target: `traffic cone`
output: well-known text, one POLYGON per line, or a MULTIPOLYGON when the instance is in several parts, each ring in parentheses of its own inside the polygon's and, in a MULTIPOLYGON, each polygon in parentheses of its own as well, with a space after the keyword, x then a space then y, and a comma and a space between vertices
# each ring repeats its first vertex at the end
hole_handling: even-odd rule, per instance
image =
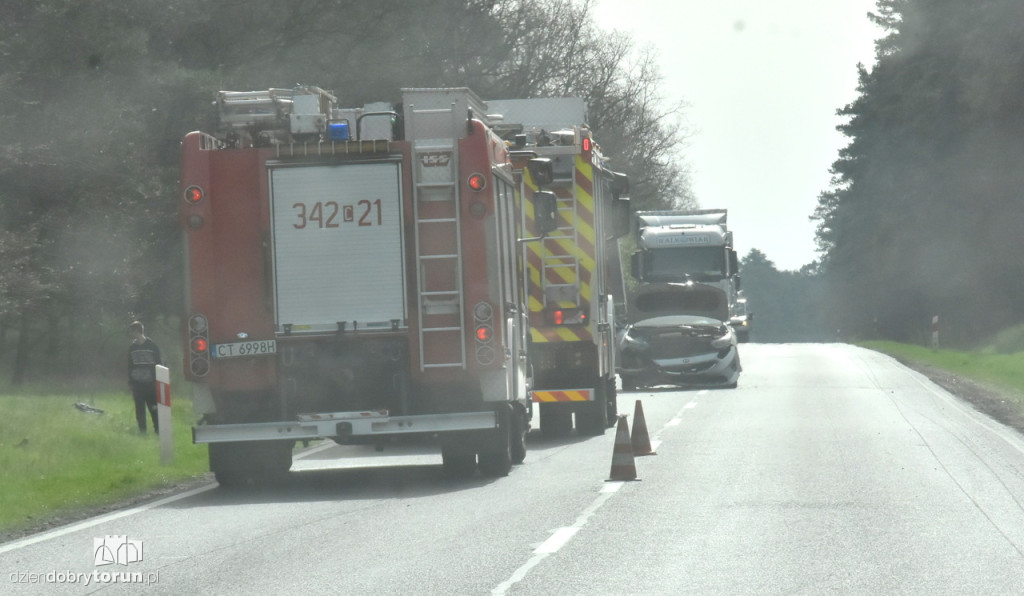
POLYGON ((634 422, 631 437, 632 452, 634 456, 638 456, 657 455, 652 447, 647 429, 641 401, 637 400, 635 403, 634 422))
POLYGON ((614 446, 611 468, 609 481, 630 481, 637 480, 637 476, 632 447, 630 441, 628 423, 625 415, 619 415, 616 438, 614 446))

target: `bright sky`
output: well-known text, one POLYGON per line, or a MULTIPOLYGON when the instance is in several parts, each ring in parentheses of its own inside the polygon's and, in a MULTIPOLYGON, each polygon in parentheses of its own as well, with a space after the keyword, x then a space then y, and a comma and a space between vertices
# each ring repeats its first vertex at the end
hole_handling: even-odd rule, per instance
POLYGON ((694 191, 702 208, 727 208, 737 250, 742 258, 754 247, 763 252, 781 270, 796 270, 818 258, 814 242, 815 223, 807 220, 816 207, 818 194, 829 187, 829 169, 848 140, 834 129, 842 121, 834 112, 857 98, 856 63, 861 62, 870 68, 874 61, 874 40, 882 34, 865 16, 875 9, 875 0, 596 0, 595 17, 601 27, 630 33, 638 46, 654 45, 665 84, 660 93, 668 105, 686 101, 686 124, 694 132, 683 157, 691 168, 694 191))

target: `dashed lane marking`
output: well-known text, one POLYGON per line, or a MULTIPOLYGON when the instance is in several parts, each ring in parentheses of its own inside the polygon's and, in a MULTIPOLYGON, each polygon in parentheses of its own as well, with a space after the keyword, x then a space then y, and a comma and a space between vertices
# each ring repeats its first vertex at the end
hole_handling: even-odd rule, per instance
POLYGON ((568 543, 587 523, 597 510, 607 502, 623 486, 624 482, 607 482, 601 489, 597 498, 578 516, 573 525, 556 529, 551 536, 533 551, 533 556, 507 579, 492 590, 491 595, 504 595, 515 584, 524 579, 531 570, 547 557, 557 552, 568 543))

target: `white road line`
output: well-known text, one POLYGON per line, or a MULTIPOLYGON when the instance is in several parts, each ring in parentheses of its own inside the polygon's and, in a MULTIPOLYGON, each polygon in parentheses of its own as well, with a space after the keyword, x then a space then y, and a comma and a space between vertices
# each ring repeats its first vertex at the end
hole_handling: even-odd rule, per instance
POLYGON ((603 486, 594 502, 579 514, 573 525, 556 529, 549 538, 533 551, 533 556, 504 582, 492 589, 491 595, 504 595, 515 584, 525 578, 529 571, 550 555, 556 553, 569 542, 586 524, 592 515, 623 486, 624 482, 609 482, 603 486))
POLYGON ((535 554, 551 554, 556 552, 570 540, 581 529, 577 527, 564 527, 558 529, 543 543, 532 552, 535 554))
POLYGON ((118 519, 133 515, 202 493, 217 487, 217 483, 212 483, 188 491, 136 507, 93 518, 19 540, 0 546, 0 554, 20 549, 35 544, 63 536, 118 519))
MULTIPOLYGON (((216 481, 202 486, 146 504, 93 518, 37 534, 5 544, 0 545, 0 554, 16 550, 70 534, 111 521, 144 512, 167 504, 194 496, 218 487, 216 481)), ((293 459, 299 459, 336 446, 333 442, 325 441, 325 443, 305 450, 295 455, 293 459)))
POLYGON ((668 428, 670 427, 677 426, 682 423, 682 417, 686 410, 695 408, 698 404, 694 401, 693 401, 686 404, 679 413, 665 424, 664 428, 668 428))

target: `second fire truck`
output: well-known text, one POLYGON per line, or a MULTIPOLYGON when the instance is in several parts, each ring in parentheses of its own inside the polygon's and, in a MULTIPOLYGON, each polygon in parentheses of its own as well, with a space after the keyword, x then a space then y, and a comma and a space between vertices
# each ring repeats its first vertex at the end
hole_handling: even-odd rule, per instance
POLYGON ((522 178, 522 210, 524 233, 535 240, 522 243, 530 327, 530 357, 534 382, 531 398, 540 410, 540 428, 545 435, 560 436, 570 432, 574 423, 579 434, 600 435, 617 420, 614 307, 625 302, 617 238, 629 232, 628 179, 610 169, 586 124, 586 106, 580 98, 541 98, 488 101, 489 112, 501 117, 503 134, 512 143, 512 165, 522 178), (552 210, 538 212, 536 205, 554 204, 554 222, 544 221, 552 210), (554 230, 540 238, 540 226, 550 224, 554 230))

